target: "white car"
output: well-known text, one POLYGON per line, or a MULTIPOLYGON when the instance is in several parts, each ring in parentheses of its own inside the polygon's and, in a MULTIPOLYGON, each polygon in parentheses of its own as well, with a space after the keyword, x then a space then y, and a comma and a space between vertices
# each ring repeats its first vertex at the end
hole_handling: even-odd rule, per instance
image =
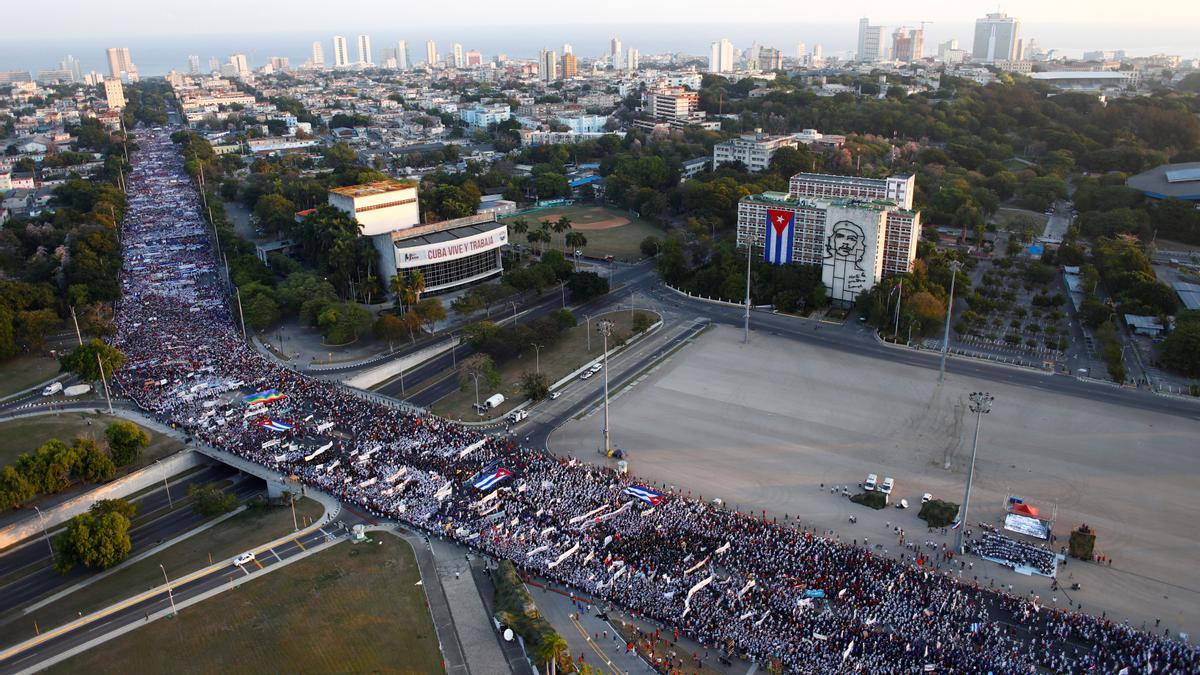
POLYGON ((560 391, 556 391, 551 393, 549 398, 552 400, 558 399, 561 396, 562 392, 560 391))
POLYGON ((593 371, 589 370, 583 373, 580 377, 581 380, 585 380, 589 379, 593 375, 593 371))
POLYGON ((863 485, 864 490, 869 492, 875 490, 878 479, 876 474, 870 473, 863 485))
POLYGON ((879 491, 886 495, 890 494, 893 490, 894 484, 893 478, 889 477, 885 477, 883 483, 879 486, 879 491))
POLYGON ((233 564, 240 567, 246 565, 255 560, 255 554, 252 552, 246 552, 241 554, 234 559, 233 564))
POLYGON ((55 394, 59 393, 63 391, 63 385, 59 382, 54 382, 42 389, 42 396, 51 396, 55 394))
POLYGON ((604 366, 600 363, 596 363, 590 368, 590 372, 595 373, 600 371, 603 367, 604 366))
POLYGON ((931 493, 925 492, 921 499, 921 503, 924 504, 932 500, 933 498, 931 493))

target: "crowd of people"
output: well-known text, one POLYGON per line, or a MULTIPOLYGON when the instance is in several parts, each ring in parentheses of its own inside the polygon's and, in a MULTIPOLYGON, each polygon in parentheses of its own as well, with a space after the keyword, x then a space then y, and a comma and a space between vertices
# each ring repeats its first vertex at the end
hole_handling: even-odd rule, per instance
POLYGON ((269 360, 248 347, 232 320, 220 258, 211 241, 201 205, 165 128, 143 130, 129 180, 129 209, 121 230, 128 263, 122 274, 116 343, 129 360, 116 377, 122 391, 148 413, 185 429, 199 440, 281 472, 376 515, 447 538, 650 619, 663 622, 712 649, 802 672, 915 672, 929 665, 941 672, 1030 672, 1042 667, 1065 671, 1197 672, 1200 660, 1189 646, 1098 617, 1037 606, 1033 601, 966 582, 917 558, 899 561, 801 529, 644 485, 612 470, 526 448, 510 437, 488 435, 462 425, 370 402, 339 385, 306 377, 269 360))
POLYGON ((1057 569, 1058 556, 1046 547, 1033 545, 1004 536, 994 532, 986 532, 981 539, 974 541, 968 545, 968 551, 989 559, 1001 562, 1012 567, 1023 566, 1033 568, 1042 576, 1055 577, 1057 569))

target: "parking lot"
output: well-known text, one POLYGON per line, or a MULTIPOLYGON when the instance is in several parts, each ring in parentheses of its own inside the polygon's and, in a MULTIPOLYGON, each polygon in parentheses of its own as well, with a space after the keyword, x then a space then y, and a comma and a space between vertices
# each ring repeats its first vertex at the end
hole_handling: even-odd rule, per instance
MULTIPOLYGON (((871 473, 895 478, 894 498, 918 504, 923 491, 960 502, 974 421, 965 404, 968 392, 985 388, 997 397, 992 412, 983 422, 970 521, 998 523, 1006 494, 1016 493, 1058 516, 1058 535, 1083 522, 1099 531, 1097 551, 1115 559, 1113 569, 1071 564, 1066 570, 1084 589, 1072 595, 1090 610, 1139 621, 1160 617, 1186 629, 1200 625, 1200 590, 1191 567, 1200 549, 1190 527, 1200 460, 1194 451, 1196 419, 1134 410, 1054 393, 1055 376, 1047 376, 1044 388, 1005 386, 1001 367, 995 382, 949 376, 943 388, 936 387, 936 371, 867 358, 855 359, 817 347, 756 333, 747 347, 736 329, 718 326, 632 389, 618 392, 611 406, 613 446, 629 450, 631 470, 656 482, 683 486, 742 510, 765 510, 780 519, 797 516, 820 529, 836 529, 845 539, 868 536, 877 542, 898 522, 923 538, 925 530, 914 509, 873 511, 829 492, 832 485, 849 485, 852 490, 871 473), (848 525, 849 515, 856 515, 860 523, 848 525)), ((603 421, 599 414, 566 423, 550 440, 553 450, 588 458, 603 421)), ((1048 584, 1009 573, 1010 582, 1045 594, 1048 584)))

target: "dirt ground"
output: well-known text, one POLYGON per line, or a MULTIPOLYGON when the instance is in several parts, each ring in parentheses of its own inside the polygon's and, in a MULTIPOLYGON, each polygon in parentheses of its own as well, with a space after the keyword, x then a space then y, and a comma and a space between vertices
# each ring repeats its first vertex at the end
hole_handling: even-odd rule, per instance
MULTIPOLYGON (((613 442, 630 450, 630 470, 647 479, 722 500, 740 510, 769 511, 768 516, 798 518, 847 540, 868 537, 886 548, 895 544, 894 526, 905 527, 911 539, 951 541, 927 530, 913 509, 872 511, 829 493, 832 485, 856 486, 869 473, 895 477, 894 501, 904 497, 916 505, 925 490, 956 503, 961 501, 975 418, 966 408, 968 393, 985 388, 996 397, 992 412, 983 419, 969 521, 1000 523, 1005 496, 1016 493, 1057 518, 1058 546, 1081 521, 1098 531, 1097 553, 1113 557, 1112 567, 1074 561, 1060 570, 1060 581, 1081 583, 1081 591, 1051 593, 1049 579, 1022 576, 983 561, 971 573, 985 583, 1011 584, 1020 592, 1032 591, 1059 604, 1081 603, 1085 610, 1131 620, 1134 625, 1160 617, 1173 632, 1200 630, 1200 584, 1193 569, 1200 550, 1191 521, 1200 501, 1195 487, 1200 468, 1196 419, 1135 410, 1053 393, 1048 386, 1029 388, 950 375, 939 390, 935 371, 870 359, 850 360, 841 354, 759 333, 744 346, 736 329, 718 326, 633 388, 620 391, 612 405, 613 442)), ((549 440, 553 451, 567 454, 590 445, 601 424, 599 414, 566 423, 549 440)))

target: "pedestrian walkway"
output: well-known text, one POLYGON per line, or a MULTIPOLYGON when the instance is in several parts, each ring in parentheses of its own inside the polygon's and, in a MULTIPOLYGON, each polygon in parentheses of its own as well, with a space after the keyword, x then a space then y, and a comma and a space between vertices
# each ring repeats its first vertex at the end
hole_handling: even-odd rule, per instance
POLYGON ((396 527, 395 534, 409 543, 414 551, 424 588, 427 601, 438 638, 447 675, 465 675, 470 672, 462 644, 458 634, 447 596, 438 573, 435 559, 425 536, 402 527, 396 527))
POLYGON ((454 624, 466 658, 469 672, 473 675, 509 675, 511 671, 500 648, 493 622, 482 602, 464 550, 456 545, 431 537, 432 548, 437 571, 452 613, 454 624))

